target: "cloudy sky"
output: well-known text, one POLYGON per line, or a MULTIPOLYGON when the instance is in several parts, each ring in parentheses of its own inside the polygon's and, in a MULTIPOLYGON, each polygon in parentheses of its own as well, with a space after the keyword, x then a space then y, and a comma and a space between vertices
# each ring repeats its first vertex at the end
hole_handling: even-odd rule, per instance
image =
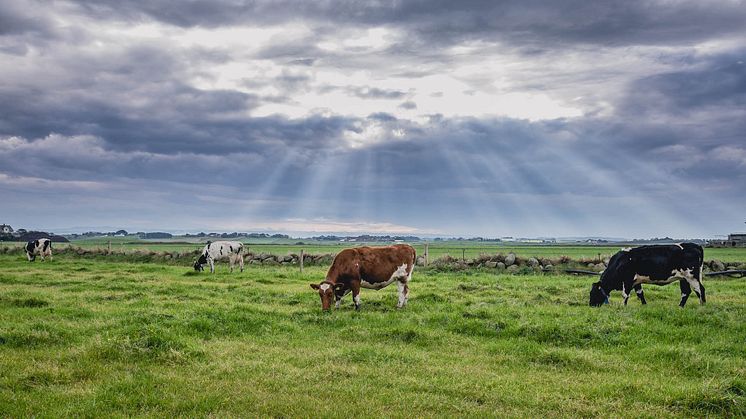
POLYGON ((746 0, 688 1, 423 1, 157 0, 65 1, 1 0, 0 5, 0 223, 62 232, 112 227, 133 230, 204 231, 359 232, 499 236, 713 237, 746 227, 746 0))

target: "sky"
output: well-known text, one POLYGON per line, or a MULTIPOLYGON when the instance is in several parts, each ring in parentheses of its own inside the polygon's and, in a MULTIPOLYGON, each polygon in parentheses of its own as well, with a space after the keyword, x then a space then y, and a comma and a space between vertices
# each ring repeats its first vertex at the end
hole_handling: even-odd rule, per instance
POLYGON ((717 237, 746 227, 746 0, 593 1, 434 1, 148 0, 72 1, 0 0, 0 222, 21 228, 66 232, 122 228, 133 231, 275 231, 299 235, 320 233, 548 237, 595 236, 634 238, 663 237, 717 237))

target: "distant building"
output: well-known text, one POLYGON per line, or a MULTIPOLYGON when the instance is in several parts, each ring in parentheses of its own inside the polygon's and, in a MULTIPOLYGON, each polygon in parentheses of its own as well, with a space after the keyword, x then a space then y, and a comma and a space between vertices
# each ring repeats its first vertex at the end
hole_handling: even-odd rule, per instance
POLYGON ((728 242, 730 242, 730 245, 734 247, 745 246, 746 246, 746 233, 736 233, 732 234, 729 234, 728 238, 728 242))
POLYGON ((714 247, 746 247, 746 233, 733 233, 728 235, 728 239, 726 240, 711 241, 710 245, 714 247))
POLYGON ((11 234, 14 232, 13 228, 9 225, 5 224, 1 224, 3 225, 0 225, 0 233, 5 234, 11 234))

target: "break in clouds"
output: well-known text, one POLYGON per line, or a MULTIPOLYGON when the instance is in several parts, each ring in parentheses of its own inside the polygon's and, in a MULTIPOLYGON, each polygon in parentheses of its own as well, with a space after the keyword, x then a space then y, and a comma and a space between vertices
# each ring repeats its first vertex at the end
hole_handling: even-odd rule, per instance
POLYGON ((531 236, 710 237, 740 228, 746 206, 746 8, 744 1, 518 2, 193 1, 189 2, 86 2, 6 1, 0 4, 0 192, 3 196, 2 221, 22 227, 64 230, 109 226, 135 229, 406 233, 496 236, 531 236))

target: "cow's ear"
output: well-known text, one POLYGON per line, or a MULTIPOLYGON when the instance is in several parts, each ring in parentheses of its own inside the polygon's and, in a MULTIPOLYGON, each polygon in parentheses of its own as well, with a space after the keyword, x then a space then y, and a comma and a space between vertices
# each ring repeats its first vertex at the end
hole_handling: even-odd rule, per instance
POLYGON ((318 290, 320 288, 319 284, 311 283, 310 285, 312 289, 318 290))

